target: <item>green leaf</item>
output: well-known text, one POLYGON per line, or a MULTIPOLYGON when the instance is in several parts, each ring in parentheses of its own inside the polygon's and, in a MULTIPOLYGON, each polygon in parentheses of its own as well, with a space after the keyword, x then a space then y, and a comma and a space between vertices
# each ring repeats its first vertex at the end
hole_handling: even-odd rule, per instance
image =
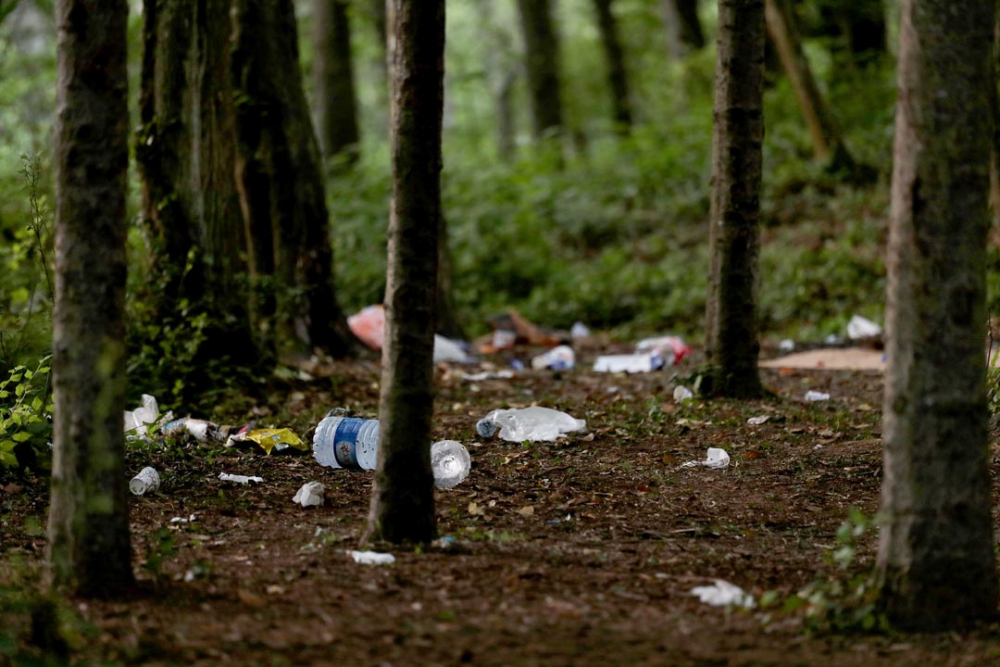
POLYGON ((43 400, 37 396, 33 398, 31 405, 32 410, 36 411, 36 412, 40 411, 43 406, 43 400))
POLYGON ((20 373, 16 373, 18 374, 12 374, 9 379, 10 382, 20 382, 22 378, 22 374, 20 373))
POLYGON ((5 452, 0 452, 0 464, 11 467, 17 466, 18 464, 17 458, 11 453, 5 452))
POLYGON ((22 443, 28 441, 31 437, 31 433, 27 431, 22 431, 15 433, 12 437, 13 440, 18 443, 22 443))

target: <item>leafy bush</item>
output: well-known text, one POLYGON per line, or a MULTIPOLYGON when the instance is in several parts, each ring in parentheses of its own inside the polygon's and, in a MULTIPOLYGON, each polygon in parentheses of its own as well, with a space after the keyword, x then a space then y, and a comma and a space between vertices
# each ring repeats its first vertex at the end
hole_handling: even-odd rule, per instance
POLYGON ((49 359, 45 357, 39 361, 33 370, 21 365, 12 368, 7 379, 0 381, 0 465, 11 467, 36 459, 36 453, 27 449, 42 450, 52 437, 51 416, 54 408, 49 399, 49 359))

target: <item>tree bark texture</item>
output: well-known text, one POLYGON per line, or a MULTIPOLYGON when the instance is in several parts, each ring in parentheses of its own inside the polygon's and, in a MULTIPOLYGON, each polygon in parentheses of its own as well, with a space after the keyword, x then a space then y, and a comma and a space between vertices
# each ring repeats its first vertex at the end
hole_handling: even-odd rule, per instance
POLYGON ((145 0, 143 14, 144 46, 140 103, 141 126, 136 151, 142 186, 143 213, 153 244, 154 275, 159 276, 164 311, 178 310, 182 301, 198 304, 225 322, 209 338, 204 354, 213 359, 228 357, 236 364, 252 363, 260 357, 251 331, 245 258, 246 236, 233 170, 236 155, 233 92, 230 78, 228 5, 221 2, 208 3, 195 0, 145 0))
POLYGON ((693 51, 699 50, 705 46, 705 39, 698 13, 698 0, 662 0, 664 24, 667 32, 668 46, 670 53, 674 58, 681 58, 693 51))
POLYGON ((445 25, 445 0, 394 0, 393 27, 395 42, 392 163, 393 167, 393 195, 390 219, 386 303, 386 339, 382 362, 378 466, 371 504, 369 535, 392 542, 427 542, 435 537, 436 531, 430 452, 433 405, 433 339, 436 317, 439 228, 441 221, 440 187, 445 25))
POLYGON ((994 2, 947 0, 903 0, 901 24, 887 296, 888 363, 883 411, 884 471, 882 498, 883 523, 878 556, 880 598, 891 621, 905 629, 938 631, 996 614, 998 589, 993 548, 985 383, 985 297, 988 171, 990 120, 994 2))
POLYGON ((55 141, 56 183, 56 295, 53 321, 54 453, 48 533, 50 578, 55 586, 90 598, 122 594, 133 582, 124 461, 123 413, 125 392, 124 318, 126 274, 126 184, 129 122, 127 109, 126 30, 128 11, 126 0, 60 0, 57 4, 58 55, 57 110, 55 141))
POLYGON ((762 390, 758 369, 759 346, 756 304, 759 246, 760 195, 762 176, 764 19, 764 0, 719 0, 719 22, 714 111, 710 227, 711 269, 707 308, 707 349, 708 367, 706 392, 717 395, 739 397, 758 396, 762 390))
POLYGON ((991 107, 993 123, 989 173, 990 179, 990 193, 989 200, 992 213, 992 222, 995 227, 1000 227, 1000 1, 998 4, 997 19, 994 26, 993 41, 993 52, 994 80, 990 88, 991 96, 991 107))
POLYGON ((314 23, 316 51, 313 63, 314 84, 317 104, 317 117, 323 149, 327 157, 340 156, 349 165, 355 162, 358 153, 359 135, 356 94, 352 62, 351 35, 347 0, 314 0, 313 19, 314 23))
POLYGON ((766 22, 768 32, 791 84, 813 143, 816 159, 826 164, 830 171, 853 171, 854 162, 844 143, 842 135, 824 101, 805 55, 791 9, 787 4, 787 0, 765 0, 766 22))
POLYGON ((851 63, 862 65, 884 54, 887 49, 886 9, 885 0, 853 0, 846 2, 839 0, 828 0, 820 4, 820 15, 824 23, 821 34, 837 38, 832 46, 835 53, 847 53, 851 63))
POLYGON ((338 358, 350 353, 350 334, 335 295, 332 270, 333 258, 319 148, 309 114, 301 79, 294 7, 291 0, 234 0, 232 68, 238 97, 237 112, 238 155, 236 162, 237 183, 247 225, 251 265, 258 280, 273 280, 276 299, 275 329, 279 353, 304 356, 317 349, 338 358))
POLYGON ((619 35, 617 21, 612 10, 612 0, 594 0, 598 26, 608 67, 608 80, 611 93, 615 125, 619 132, 627 135, 632 123, 632 116, 625 54, 619 35))
POLYGON ((564 124, 560 93, 558 42, 553 24, 549 0, 518 0, 518 6, 525 45, 526 69, 532 112, 534 133, 537 140, 560 134, 564 124))

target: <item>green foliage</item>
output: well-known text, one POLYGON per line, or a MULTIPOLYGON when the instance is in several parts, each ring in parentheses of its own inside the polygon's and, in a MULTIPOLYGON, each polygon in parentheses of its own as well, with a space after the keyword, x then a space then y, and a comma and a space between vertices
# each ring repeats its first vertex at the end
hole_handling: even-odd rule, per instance
POLYGON ((11 467, 19 464, 19 456, 14 452, 28 446, 41 450, 51 438, 51 415, 54 409, 48 395, 49 361, 48 356, 39 361, 33 370, 21 365, 10 370, 8 378, 0 382, 0 465, 11 467))
POLYGON ((773 610, 764 616, 768 621, 775 610, 784 613, 803 613, 807 629, 811 632, 863 633, 884 632, 889 629, 888 621, 878 607, 875 574, 869 567, 859 567, 855 561, 860 540, 876 526, 877 518, 868 517, 856 508, 851 507, 847 518, 838 529, 836 536, 838 546, 829 552, 827 558, 839 568, 836 574, 814 580, 795 594, 783 600, 774 591, 762 597, 761 606, 773 610))
POLYGON ((163 527, 148 537, 149 541, 146 552, 144 567, 157 581, 161 575, 164 562, 176 553, 175 536, 169 528, 163 527))

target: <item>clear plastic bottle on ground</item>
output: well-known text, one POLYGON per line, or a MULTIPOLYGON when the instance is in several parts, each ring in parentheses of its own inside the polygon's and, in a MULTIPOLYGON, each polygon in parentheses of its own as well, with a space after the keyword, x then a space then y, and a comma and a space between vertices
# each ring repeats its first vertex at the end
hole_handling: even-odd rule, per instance
POLYGON ((565 413, 548 408, 534 406, 521 409, 494 410, 476 424, 476 432, 481 437, 490 438, 499 430, 501 439, 513 442, 534 441, 553 441, 566 433, 586 428, 586 422, 572 417, 565 413))
MULTIPOLYGON (((358 470, 374 470, 377 465, 377 451, 379 431, 379 421, 371 419, 363 419, 340 416, 327 416, 317 426, 313 440, 314 457, 322 466, 358 470)), ((456 441, 441 441, 431 446, 432 469, 436 488, 451 488, 465 479, 471 466, 471 459, 465 447, 456 441)))

